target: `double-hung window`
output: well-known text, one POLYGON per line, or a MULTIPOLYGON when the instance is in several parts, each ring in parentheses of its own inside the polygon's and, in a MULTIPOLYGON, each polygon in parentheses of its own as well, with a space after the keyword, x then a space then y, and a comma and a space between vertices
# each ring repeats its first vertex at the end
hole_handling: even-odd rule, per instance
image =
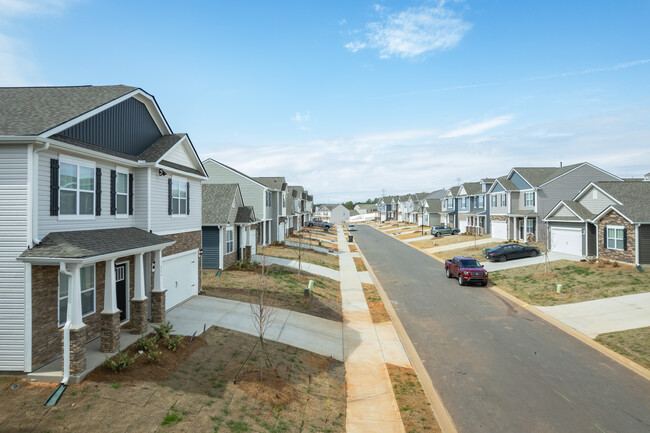
POLYGON ((504 207, 507 206, 507 197, 505 193, 501 193, 503 194, 500 194, 500 206, 504 207))
POLYGON ((484 206, 484 195, 483 197, 482 195, 477 197, 477 207, 479 208, 483 208, 484 206))
POLYGON ((231 254, 234 250, 234 230, 231 228, 227 228, 226 233, 226 254, 231 254))
POLYGON ((525 206, 528 207, 534 207, 535 205, 535 193, 533 192, 526 192, 524 196, 525 198, 525 206))
POLYGON ((61 159, 59 171, 59 202, 60 204, 59 215, 66 216, 94 216, 95 212, 95 169, 94 164, 74 161, 76 160, 61 159))
POLYGON ((126 172, 117 171, 116 175, 115 184, 115 211, 116 215, 120 216, 124 216, 128 215, 129 208, 128 204, 129 194, 129 182, 128 173, 126 172))
POLYGON ((625 236, 624 233, 624 227, 618 226, 607 226, 607 249, 625 250, 624 241, 625 236))
MULTIPOLYGON (((95 265, 81 267, 80 272, 81 298, 82 316, 84 317, 95 313, 95 300, 96 296, 95 289, 96 285, 95 274, 95 265)), ((67 316, 67 309, 69 293, 68 289, 69 285, 69 279, 67 275, 63 273, 59 273, 58 306, 58 326, 64 326, 67 316)))
POLYGON ((535 220, 533 219, 527 219, 526 222, 526 234, 534 234, 535 232, 535 220))
POLYGON ((187 182, 183 180, 172 179, 172 215, 187 215, 187 182))
POLYGON ((497 196, 495 195, 491 195, 491 205, 492 207, 496 207, 497 205, 497 196))

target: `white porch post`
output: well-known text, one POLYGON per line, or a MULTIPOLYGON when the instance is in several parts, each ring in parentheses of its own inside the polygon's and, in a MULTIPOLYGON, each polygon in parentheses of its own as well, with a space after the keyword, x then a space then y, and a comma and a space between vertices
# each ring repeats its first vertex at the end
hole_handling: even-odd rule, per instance
POLYGON ((119 312, 116 303, 115 271, 115 259, 111 259, 106 261, 105 272, 105 283, 104 304, 104 308, 101 314, 113 314, 119 312))
POLYGON ((143 301, 147 299, 145 294, 144 277, 143 253, 135 254, 135 275, 134 296, 133 301, 143 301))
POLYGON ((72 278, 70 282, 68 297, 68 310, 70 315, 71 329, 74 330, 83 328, 85 325, 82 320, 81 289, 80 270, 81 266, 74 263, 69 271, 72 275, 72 278))
MULTIPOLYGON (((164 290, 163 287, 162 250, 156 250, 155 253, 155 260, 154 279, 154 283, 153 292, 161 292, 164 290)), ((137 273, 137 267, 136 270, 137 273)))
POLYGON ((524 217, 523 224, 523 239, 524 241, 527 240, 527 217, 524 217))

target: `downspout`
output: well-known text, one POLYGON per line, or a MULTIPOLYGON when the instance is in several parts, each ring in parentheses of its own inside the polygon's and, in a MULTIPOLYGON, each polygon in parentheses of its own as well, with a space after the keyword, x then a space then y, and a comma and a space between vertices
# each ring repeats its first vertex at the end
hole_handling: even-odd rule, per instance
POLYGON ((70 334, 72 314, 72 297, 70 291, 70 285, 73 280, 73 275, 66 268, 65 263, 61 262, 59 271, 68 277, 68 295, 66 317, 66 322, 63 329, 64 341, 64 348, 63 361, 64 369, 63 378, 61 384, 67 385, 70 374, 70 334))
POLYGON ((50 146, 50 142, 44 142, 42 148, 38 149, 34 148, 33 154, 32 193, 32 237, 31 241, 33 246, 41 242, 38 234, 38 215, 39 211, 38 206, 38 172, 39 174, 38 165, 38 153, 48 150, 50 146))

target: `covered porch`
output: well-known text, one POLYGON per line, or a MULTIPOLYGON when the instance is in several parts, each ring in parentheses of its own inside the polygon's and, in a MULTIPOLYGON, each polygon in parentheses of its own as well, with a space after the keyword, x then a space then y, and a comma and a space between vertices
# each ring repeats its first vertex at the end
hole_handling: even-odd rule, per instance
POLYGON ((537 215, 533 211, 525 212, 509 215, 508 224, 510 231, 509 235, 511 239, 524 242, 536 242, 538 238, 537 228, 538 230, 537 215))

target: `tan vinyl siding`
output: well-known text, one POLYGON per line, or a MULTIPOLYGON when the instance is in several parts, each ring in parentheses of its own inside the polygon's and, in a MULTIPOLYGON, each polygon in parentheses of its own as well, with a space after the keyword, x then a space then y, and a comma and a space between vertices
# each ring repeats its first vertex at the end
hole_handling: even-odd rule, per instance
POLYGON ((557 210, 553 215, 553 217, 564 217, 564 219, 576 219, 576 216, 570 210, 563 206, 557 210))
POLYGON ((584 194, 578 201, 582 205, 591 212, 595 214, 598 214, 611 205, 616 203, 612 200, 601 191, 593 187, 589 188, 584 194), (593 191, 596 190, 596 199, 593 198, 593 191))

